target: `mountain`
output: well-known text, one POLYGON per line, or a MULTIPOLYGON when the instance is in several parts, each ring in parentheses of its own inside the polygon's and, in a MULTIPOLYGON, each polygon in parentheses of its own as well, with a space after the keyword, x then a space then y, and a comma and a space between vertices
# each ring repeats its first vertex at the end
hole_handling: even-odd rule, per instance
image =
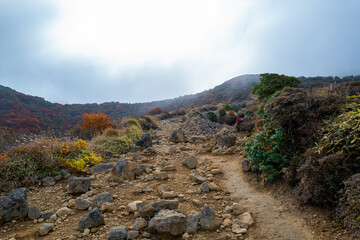
POLYGON ((49 102, 42 98, 28 95, 18 92, 10 88, 0 85, 0 128, 26 132, 36 133, 42 130, 55 129, 66 130, 80 123, 82 114, 86 112, 102 112, 109 115, 113 119, 126 116, 138 116, 146 113, 150 110, 157 107, 171 111, 179 109, 191 105, 198 106, 210 103, 215 103, 231 101, 240 101, 246 99, 250 93, 252 86, 259 81, 259 75, 243 75, 229 80, 214 88, 197 94, 189 95, 167 100, 142 103, 129 104, 114 102, 110 102, 99 104, 67 104, 63 105, 49 102))

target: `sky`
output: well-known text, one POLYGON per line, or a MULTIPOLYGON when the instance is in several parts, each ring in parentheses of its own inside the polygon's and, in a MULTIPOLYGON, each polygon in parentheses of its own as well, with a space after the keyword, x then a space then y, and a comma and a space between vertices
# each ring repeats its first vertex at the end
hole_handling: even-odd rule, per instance
POLYGON ((66 104, 77 103, 98 103, 116 101, 123 103, 145 102, 173 98, 210 89, 234 77, 245 74, 258 74, 268 72, 297 76, 343 76, 360 74, 360 1, 356 0, 173 0, 10 0, 0 0, 0 84, 30 95, 42 97, 49 101, 66 104))

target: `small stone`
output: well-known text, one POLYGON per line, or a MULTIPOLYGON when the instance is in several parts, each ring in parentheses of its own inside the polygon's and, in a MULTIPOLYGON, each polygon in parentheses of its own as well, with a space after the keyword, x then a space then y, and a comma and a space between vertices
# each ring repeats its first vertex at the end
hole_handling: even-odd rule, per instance
POLYGON ((183 160, 182 164, 185 165, 191 169, 194 169, 195 168, 197 164, 197 160, 195 156, 190 156, 192 157, 189 157, 183 160))
POLYGON ((86 236, 90 234, 90 229, 86 228, 83 233, 83 236, 86 236))
POLYGON ((52 211, 47 211, 49 212, 42 213, 41 218, 41 219, 46 220, 50 219, 51 217, 52 216, 56 213, 52 211))
POLYGON ((186 231, 182 236, 182 239, 187 240, 191 237, 190 236, 186 231))
POLYGON ((115 226, 110 229, 108 237, 108 240, 120 240, 127 239, 127 230, 126 226, 115 226))
POLYGON ((62 217, 66 215, 73 215, 74 213, 74 211, 66 207, 62 207, 64 208, 60 208, 56 213, 57 216, 62 217))
POLYGON ((159 173, 156 177, 156 179, 161 180, 165 180, 169 179, 169 177, 167 173, 168 172, 163 172, 163 171, 159 173))
POLYGON ((116 205, 114 203, 106 202, 104 203, 100 206, 100 209, 102 213, 108 212, 111 212, 115 210, 116 209, 116 205))
POLYGON ((55 185, 55 181, 54 178, 53 178, 49 176, 48 176, 42 179, 42 181, 43 185, 46 186, 53 186, 55 185))
POLYGON ((190 179, 195 182, 198 183, 202 183, 206 181, 206 178, 197 174, 190 174, 190 179))
POLYGON ((202 227, 206 230, 210 230, 214 231, 215 230, 219 227, 220 223, 215 213, 209 206, 205 205, 202 209, 201 214, 200 223, 202 227))
POLYGON ((176 198, 177 196, 177 194, 173 191, 164 191, 166 192, 162 192, 162 194, 163 198, 168 199, 176 198))
POLYGON ((67 204, 67 207, 70 208, 74 208, 76 203, 75 199, 70 199, 67 204))
POLYGON ((68 184, 69 184, 68 188, 68 192, 71 193, 86 193, 89 189, 91 179, 86 177, 72 177, 68 179, 68 184))
POLYGON ((79 210, 86 210, 90 207, 92 206, 92 202, 91 202, 88 200, 84 199, 80 197, 76 199, 75 202, 75 208, 79 210))
POLYGON ((42 236, 44 236, 48 234, 54 227, 54 224, 50 223, 46 223, 42 224, 39 230, 39 234, 42 236))
POLYGON ((129 203, 126 208, 127 212, 132 213, 132 212, 136 212, 137 210, 137 205, 138 203, 142 203, 144 201, 134 201, 130 203, 129 203))
POLYGON ((233 203, 232 210, 233 214, 235 215, 239 215, 243 213, 243 209, 239 203, 233 203))
POLYGON ((169 166, 165 166, 163 169, 163 171, 176 171, 177 170, 175 165, 167 165, 169 166))
POLYGON ((146 220, 145 219, 140 217, 141 218, 137 218, 134 223, 133 226, 133 230, 134 230, 138 231, 143 229, 144 228, 148 226, 146 225, 148 225, 146 220))
POLYGON ((215 191, 220 191, 221 189, 218 185, 213 182, 212 181, 209 185, 210 190, 215 191))
POLYGON ((247 229, 245 228, 240 227, 238 224, 233 224, 232 227, 232 232, 236 234, 243 234, 247 232, 247 229))
POLYGON ((40 209, 36 206, 30 206, 28 212, 28 218, 33 220, 35 219, 39 219, 41 217, 41 213, 40 209))
POLYGON ((127 235, 127 239, 130 240, 134 240, 138 238, 140 234, 139 231, 137 231, 131 230, 133 231, 129 231, 127 235))
POLYGON ((94 208, 94 209, 87 213, 85 215, 79 222, 78 224, 78 228, 82 231, 87 228, 97 227, 103 224, 104 224, 104 218, 99 208, 94 208))
POLYGON ((112 202, 113 200, 113 199, 112 195, 108 192, 103 192, 105 193, 102 193, 98 195, 94 198, 93 205, 96 207, 100 207, 101 205, 102 204, 106 202, 112 202))
POLYGON ((206 193, 210 192, 209 186, 207 182, 205 182, 201 184, 200 187, 200 191, 206 193))
POLYGON ((218 174, 222 174, 222 171, 219 169, 213 169, 209 172, 211 172, 211 174, 217 175, 218 174))
POLYGON ((246 212, 244 213, 238 217, 239 221, 245 225, 247 227, 252 226, 254 224, 254 220, 249 212, 246 212))
POLYGON ((247 172, 251 170, 250 162, 246 159, 244 161, 243 159, 241 163, 242 165, 242 170, 245 172, 247 172))

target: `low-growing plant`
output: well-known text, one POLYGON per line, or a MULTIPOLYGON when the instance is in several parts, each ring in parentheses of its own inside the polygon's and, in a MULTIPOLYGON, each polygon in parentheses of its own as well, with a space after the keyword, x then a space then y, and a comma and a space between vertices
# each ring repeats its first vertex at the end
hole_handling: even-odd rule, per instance
POLYGON ((213 111, 212 113, 211 111, 207 113, 207 117, 208 116, 210 121, 214 122, 218 122, 219 121, 217 116, 213 111))
POLYGON ((227 111, 231 110, 232 111, 236 111, 236 110, 232 105, 230 102, 228 104, 227 102, 223 108, 223 110, 227 111))
POLYGON ((222 117, 226 115, 226 110, 222 109, 220 109, 219 112, 219 116, 222 117))
POLYGON ((104 133, 105 137, 119 137, 120 135, 119 130, 113 128, 110 128, 106 129, 104 133))
POLYGON ((258 169, 264 176, 267 180, 272 180, 280 176, 282 170, 286 165, 286 155, 283 154, 281 150, 284 144, 284 130, 280 127, 273 129, 264 127, 260 132, 254 134, 244 145, 245 156, 249 159, 250 163, 258 169))

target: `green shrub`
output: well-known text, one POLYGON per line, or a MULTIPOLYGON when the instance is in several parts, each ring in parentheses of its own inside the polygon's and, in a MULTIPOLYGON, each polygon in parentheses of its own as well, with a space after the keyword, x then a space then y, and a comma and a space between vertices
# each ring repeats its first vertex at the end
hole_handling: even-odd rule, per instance
POLYGON ((119 130, 113 128, 109 128, 107 129, 106 129, 104 133, 105 135, 105 137, 116 137, 120 136, 119 130))
POLYGON ((222 109, 219 110, 219 115, 220 117, 224 117, 226 114, 226 110, 222 109))
POLYGON ((216 114, 215 113, 210 111, 210 112, 207 113, 208 116, 210 121, 218 123, 216 122, 218 122, 218 118, 216 114))
POLYGON ((297 78, 273 73, 265 73, 260 75, 260 83, 256 84, 252 89, 252 93, 257 94, 261 100, 265 98, 270 96, 276 92, 286 87, 298 87, 301 82, 297 78))
POLYGON ((224 107, 223 106, 223 110, 227 111, 231 110, 232 111, 236 111, 236 109, 230 104, 232 103, 226 103, 224 107))
POLYGON ((247 157, 252 165, 256 167, 263 175, 266 179, 271 180, 275 179, 276 177, 280 176, 282 170, 286 165, 286 157, 281 150, 284 144, 284 137, 285 131, 280 127, 273 129, 268 129, 264 127, 260 132, 254 134, 244 145, 245 157, 247 157))

